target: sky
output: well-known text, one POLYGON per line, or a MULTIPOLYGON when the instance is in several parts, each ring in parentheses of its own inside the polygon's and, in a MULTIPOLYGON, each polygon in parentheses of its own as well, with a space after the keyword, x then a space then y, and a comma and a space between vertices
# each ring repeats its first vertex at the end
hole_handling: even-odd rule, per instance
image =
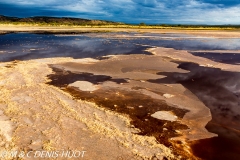
POLYGON ((0 15, 12 16, 19 17, 42 16, 71 17, 106 20, 136 24, 143 22, 149 24, 240 24, 240 0, 0 0, 0 15))

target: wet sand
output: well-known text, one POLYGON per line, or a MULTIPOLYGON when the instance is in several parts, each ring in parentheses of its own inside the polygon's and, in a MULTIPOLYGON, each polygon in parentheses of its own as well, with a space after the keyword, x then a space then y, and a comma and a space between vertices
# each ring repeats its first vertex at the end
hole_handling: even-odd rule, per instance
MULTIPOLYGON (((141 158, 146 159, 151 158, 166 159, 182 159, 186 158, 197 159, 192 153, 187 144, 188 140, 206 139, 217 135, 208 132, 204 127, 211 119, 211 115, 209 109, 194 95, 179 84, 157 84, 146 82, 150 79, 157 79, 163 76, 155 74, 160 71, 164 71, 185 73, 186 71, 177 68, 177 64, 165 61, 161 56, 153 55, 131 55, 119 56, 121 55, 102 60, 61 58, 54 58, 1 63, 1 108, 5 116, 8 117, 9 129, 5 137, 10 137, 9 141, 4 140, 6 146, 1 149, 36 150, 45 150, 70 148, 77 149, 84 149, 89 152, 85 158, 90 159, 97 157, 101 159, 116 159, 121 156, 134 157, 130 159, 136 159, 141 158), (75 87, 69 86, 75 81, 88 81, 100 89, 93 91, 82 91, 75 87), (176 121, 165 120, 163 115, 158 111, 166 111, 177 117, 176 121), (158 119, 153 116, 157 112, 162 119, 158 119), (111 151, 112 155, 106 155, 111 151), (101 144, 105 146, 104 151, 101 144)), ((162 47, 161 53, 167 52, 162 47)))
MULTIPOLYGON (((211 109, 213 118, 207 126, 208 130, 214 133, 217 133, 219 137, 200 140, 187 141, 192 148, 192 152, 199 157, 205 159, 239 159, 239 150, 237 147, 239 143, 239 118, 240 114, 238 109, 240 100, 239 99, 239 87, 238 80, 240 75, 239 72, 233 72, 233 70, 237 71, 240 66, 231 65, 227 63, 223 64, 202 58, 193 56, 186 52, 169 49, 160 48, 155 51, 155 55, 161 55, 164 61, 176 63, 178 68, 191 71, 188 73, 179 73, 179 71, 172 72, 170 68, 165 71, 162 70, 156 74, 157 69, 155 67, 155 74, 165 76, 158 79, 155 78, 151 80, 150 75, 148 80, 144 79, 140 88, 144 90, 145 81, 158 84, 181 84, 199 98, 205 105, 211 109)), ((76 98, 88 100, 92 101, 113 110, 111 107, 98 100, 94 92, 89 95, 86 95, 79 91, 67 89, 67 92, 72 93, 76 98)), ((87 68, 83 65, 71 63, 64 63, 61 67, 75 71, 91 72, 92 65, 87 65, 87 68)), ((129 72, 141 72, 149 67, 151 68, 151 65, 140 68, 135 64, 133 68, 129 67, 124 68, 122 71, 129 72)), ((101 65, 101 69, 94 68, 94 72, 105 75, 107 70, 102 63, 101 65)), ((167 146, 169 145, 169 141, 162 139, 158 139, 159 135, 155 135, 156 139, 167 146)), ((149 129, 147 135, 154 135, 149 129)), ((159 95, 163 96, 162 92, 157 91, 159 95)), ((172 136, 164 136, 167 140, 172 136)), ((146 64, 147 63, 147 59, 142 58, 146 64)), ((153 71, 145 72, 153 74, 153 71)), ((158 129, 161 133, 164 129, 158 129)), ((154 59, 150 61, 154 64, 154 59)), ((138 63, 142 63, 140 59, 138 63)), ((152 91, 153 93, 157 93, 156 91, 152 91)), ((155 124, 152 121, 153 127, 155 124)), ((152 89, 147 88, 148 91, 152 89)), ((113 108, 114 105, 110 103, 113 108)), ((116 61, 114 65, 117 65, 116 61)), ((109 91, 103 91, 107 93, 109 91)), ((144 99, 143 97, 138 99, 144 99)), ((167 65, 169 68, 170 64, 167 65)), ((101 92, 96 94, 101 94, 101 92)), ((135 109, 136 106, 132 108, 135 109)), ((198 113, 199 115, 203 114, 198 113)), ((132 58, 132 62, 134 62, 132 58)), ((128 79, 132 79, 128 77, 128 79)), ((142 105, 136 103, 138 105, 142 105)))

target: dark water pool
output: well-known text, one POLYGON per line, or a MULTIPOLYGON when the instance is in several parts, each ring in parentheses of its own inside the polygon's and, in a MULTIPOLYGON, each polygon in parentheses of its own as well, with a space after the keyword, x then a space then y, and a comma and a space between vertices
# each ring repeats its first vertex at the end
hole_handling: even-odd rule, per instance
POLYGON ((240 39, 225 39, 203 38, 199 38, 191 36, 180 34, 150 34, 128 33, 109 33, 89 34, 61 35, 41 34, 19 33, 0 35, 0 61, 25 60, 40 58, 61 57, 86 58, 87 57, 96 58, 107 55, 112 54, 112 55, 119 54, 151 54, 143 50, 152 46, 164 47, 177 49, 182 50, 187 50, 191 51, 198 50, 236 50, 240 49, 240 39))
POLYGON ((203 52, 189 52, 192 54, 196 56, 198 56, 210 59, 210 60, 222 63, 224 63, 238 65, 240 64, 240 53, 236 53, 232 52, 234 53, 228 52, 229 53, 210 52, 207 51, 203 52))
POLYGON ((132 53, 132 54, 136 53, 151 54, 144 51, 147 47, 132 44, 135 43, 132 41, 127 44, 120 40, 110 40, 106 38, 96 38, 88 37, 83 35, 73 36, 62 36, 50 35, 36 34, 20 33, 18 34, 9 34, 0 36, 0 61, 25 60, 41 58, 60 57, 64 57, 83 58, 90 57, 95 58, 111 54, 128 54, 132 53))
POLYGON ((173 83, 171 84, 179 83, 188 89, 198 97, 211 111, 212 116, 212 120, 207 124, 206 128, 211 132, 218 134, 218 137, 206 139, 198 141, 192 143, 192 149, 194 154, 203 159, 210 160, 240 160, 240 80, 240 72, 234 72, 224 71, 220 69, 216 68, 204 67, 197 65, 199 64, 185 62, 187 63, 180 63, 179 68, 184 69, 190 71, 189 73, 180 73, 160 72, 159 75, 165 75, 166 77, 161 79, 149 80, 149 82, 156 83, 173 83))

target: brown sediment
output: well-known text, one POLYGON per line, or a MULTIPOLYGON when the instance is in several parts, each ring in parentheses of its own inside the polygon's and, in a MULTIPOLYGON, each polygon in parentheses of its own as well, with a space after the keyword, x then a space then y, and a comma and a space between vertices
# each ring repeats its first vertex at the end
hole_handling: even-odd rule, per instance
POLYGON ((16 63, 20 62, 16 60, 4 66, 7 68, 12 68, 18 64, 16 63))
POLYGON ((240 158, 240 146, 239 148, 240 140, 240 135, 239 131, 233 130, 210 121, 206 127, 209 131, 213 132, 218 133, 218 137, 216 137, 205 139, 189 142, 189 146, 191 146, 193 154, 205 160, 239 160, 240 158))
POLYGON ((57 74, 53 74, 48 76, 52 81, 47 84, 49 84, 54 85, 59 87, 63 87, 67 85, 76 81, 85 81, 85 80, 90 82, 94 84, 97 84, 102 82, 109 81, 115 82, 119 84, 122 83, 127 83, 127 80, 123 79, 113 79, 112 77, 104 75, 95 75, 91 73, 74 73, 70 71, 66 71, 56 68, 52 67, 53 71, 57 74))
POLYGON ((210 160, 223 160, 227 159, 232 160, 240 160, 240 146, 239 148, 240 140, 240 127, 239 120, 240 114, 238 109, 240 104, 239 93, 239 85, 240 72, 232 72, 221 70, 220 68, 204 67, 196 63, 185 62, 177 61, 172 61, 179 64, 178 68, 191 71, 188 73, 167 73, 159 72, 160 75, 164 75, 168 77, 160 79, 153 80, 149 80, 150 82, 155 83, 163 83, 167 82, 172 83, 180 83, 188 89, 198 97, 206 106, 210 108, 213 117, 211 121, 207 124, 206 129, 211 132, 219 135, 216 137, 205 139, 189 142, 188 143, 191 147, 193 154, 203 159, 210 160))
POLYGON ((105 60, 110 58, 111 57, 103 56, 99 56, 101 57, 97 57, 94 59, 101 60, 105 60))
MULTIPOLYGON (((179 118, 177 122, 188 126, 188 129, 182 130, 174 130, 178 133, 178 137, 171 137, 167 142, 172 142, 171 146, 176 154, 174 155, 179 155, 192 159, 196 159, 192 154, 191 149, 185 141, 202 139, 217 136, 209 132, 205 129, 205 125, 211 120, 210 110, 194 95, 180 84, 178 84, 172 79, 173 85, 167 85, 171 83, 169 80, 168 75, 157 74, 158 72, 165 74, 165 71, 179 73, 186 74, 189 72, 178 68, 176 64, 165 59, 165 60, 156 53, 156 56, 137 55, 119 56, 110 57, 110 59, 98 61, 92 61, 81 63, 81 61, 53 64, 52 67, 56 67, 63 71, 70 71, 76 73, 90 73, 94 75, 103 75, 115 78, 122 78, 126 79, 128 83, 118 84, 107 81, 97 83, 96 87, 100 90, 109 89, 116 89, 113 91, 125 91, 131 93, 133 98, 135 94, 140 94, 148 97, 149 100, 159 100, 171 107, 175 108, 188 110, 183 118, 179 118), (161 84, 157 83, 149 83, 149 79, 167 80, 161 84), (171 95, 174 97, 167 97, 163 95, 171 95)), ((163 54, 178 53, 177 55, 183 55, 188 53, 186 52, 160 48, 163 54)), ((94 98, 89 97, 85 100, 91 99, 88 101, 96 103, 94 98)), ((63 89, 69 85, 67 83, 60 88, 63 89)), ((79 99, 84 98, 84 94, 76 98, 79 99)), ((90 96, 95 95, 96 91, 93 91, 90 96)), ((102 107, 111 110, 111 107, 102 107)), ((103 97, 98 97, 98 99, 103 99, 103 97)), ((81 86, 80 88, 74 90, 81 90, 81 86)), ((130 106, 129 109, 135 109, 130 106)), ((64 78, 68 79, 68 75, 64 78)), ((55 81, 57 84, 57 76, 55 81)), ((141 97, 136 100, 142 99, 141 97)), ((77 80, 81 82, 81 79, 77 80)), ((89 81, 86 78, 85 81, 89 81)), ((144 105, 140 104, 138 105, 142 106, 144 105)), ((159 109, 157 112, 162 110, 159 109)), ((164 130, 167 131, 166 127, 164 130)), ((112 104, 116 105, 117 108, 117 104, 112 104)))
MULTIPOLYGON (((151 115, 158 111, 172 111, 180 120, 189 110, 173 107, 169 105, 163 100, 154 99, 148 96, 133 90, 133 91, 124 90, 119 88, 103 87, 97 90, 89 92, 90 91, 82 91, 75 87, 68 86, 68 84, 73 82, 72 80, 76 81, 83 80, 98 84, 105 81, 111 80, 111 78, 106 78, 102 75, 100 76, 91 74, 91 76, 87 77, 88 73, 73 73, 69 70, 67 74, 63 74, 67 72, 60 69, 53 68, 55 72, 55 74, 48 75, 48 78, 52 80, 49 84, 59 87, 64 91, 69 93, 76 99, 92 102, 96 104, 100 107, 122 114, 129 116, 131 120, 131 124, 133 128, 139 129, 138 135, 147 136, 151 136, 155 137, 158 142, 172 149, 174 154, 181 159, 198 159, 190 153, 185 151, 183 146, 186 145, 179 141, 171 141, 171 138, 181 136, 181 134, 177 131, 182 130, 190 129, 185 125, 180 123, 180 121, 172 121, 162 120, 151 117, 151 115)), ((142 89, 141 88, 133 88, 136 89, 142 89)))
POLYGON ((187 111, 169 106, 163 101, 159 100, 155 100, 145 95, 139 93, 121 90, 119 89, 100 89, 93 92, 89 92, 81 91, 72 87, 68 87, 64 90, 72 94, 75 98, 96 103, 99 106, 121 113, 129 115, 132 120, 132 123, 135 127, 140 129, 142 131, 138 134, 145 135, 151 135, 156 134, 160 137, 168 138, 175 137, 179 135, 175 130, 188 129, 188 127, 177 122, 173 122, 161 120, 156 119, 151 117, 152 114, 158 111, 172 111, 176 115, 181 118, 184 116, 187 111), (157 133, 159 132, 163 132, 163 128, 166 128, 168 130, 167 133, 157 133))

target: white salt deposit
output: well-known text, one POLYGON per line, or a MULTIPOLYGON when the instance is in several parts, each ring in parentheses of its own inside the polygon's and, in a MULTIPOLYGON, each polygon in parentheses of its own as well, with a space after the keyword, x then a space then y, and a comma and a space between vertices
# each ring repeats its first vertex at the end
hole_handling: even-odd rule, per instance
POLYGON ((176 121, 178 117, 175 115, 170 111, 159 111, 157 112, 156 112, 150 116, 153 117, 157 119, 171 121, 176 121))
POLYGON ((86 91, 94 91, 98 89, 98 86, 91 83, 87 81, 77 81, 73 83, 68 85, 69 86, 73 87, 77 87, 79 90, 86 91))

